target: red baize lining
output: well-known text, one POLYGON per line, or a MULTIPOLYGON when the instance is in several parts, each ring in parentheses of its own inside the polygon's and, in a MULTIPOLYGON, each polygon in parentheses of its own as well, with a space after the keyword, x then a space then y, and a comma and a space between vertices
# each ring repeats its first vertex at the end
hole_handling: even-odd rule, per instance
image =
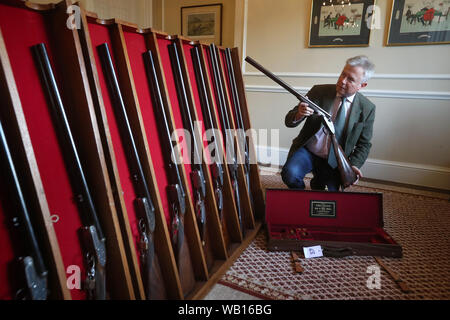
POLYGON ((395 243, 386 233, 383 229, 383 219, 382 194, 376 193, 327 192, 300 190, 273 189, 266 189, 266 216, 267 228, 271 237, 276 238, 282 237, 281 233, 288 229, 297 228, 305 228, 313 236, 313 240, 326 240, 352 241, 370 242, 366 239, 373 237, 378 242, 391 243, 395 243), (336 204, 336 218, 316 217, 310 217, 310 202, 313 200, 326 201, 334 201, 336 204), (367 236, 357 234, 366 232, 371 234, 367 236), (327 234, 327 232, 338 232, 335 235, 327 234))

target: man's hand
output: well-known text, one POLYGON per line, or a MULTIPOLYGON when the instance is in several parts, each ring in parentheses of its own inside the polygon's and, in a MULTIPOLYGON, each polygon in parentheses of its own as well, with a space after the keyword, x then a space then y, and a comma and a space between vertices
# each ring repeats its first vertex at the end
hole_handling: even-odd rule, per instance
POLYGON ((358 183, 359 179, 363 177, 362 173, 356 166, 352 166, 352 170, 354 171, 357 176, 357 180, 352 184, 354 185, 358 183))
POLYGON ((312 115, 314 112, 314 110, 308 107, 308 104, 303 102, 300 102, 298 105, 297 113, 295 119, 297 121, 303 118, 303 117, 312 115))

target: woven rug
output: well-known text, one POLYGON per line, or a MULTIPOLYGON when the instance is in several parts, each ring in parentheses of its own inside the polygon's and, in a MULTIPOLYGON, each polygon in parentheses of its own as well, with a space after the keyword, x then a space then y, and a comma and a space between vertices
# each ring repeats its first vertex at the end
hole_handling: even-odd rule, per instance
MULTIPOLYGON (((383 262, 401 277, 411 289, 411 293, 403 293, 385 270, 380 268, 379 286, 372 278, 378 265, 373 257, 365 256, 361 257, 300 259, 301 264, 304 270, 303 274, 295 274, 290 252, 269 252, 266 248, 266 235, 262 230, 255 239, 220 280, 219 283, 263 299, 300 300, 336 299, 343 300, 363 299, 414 300, 450 299, 450 202, 447 195, 442 197, 418 195, 402 192, 358 186, 353 186, 347 190, 354 192, 383 192, 383 201, 385 229, 403 248, 403 259, 382 258, 383 262)), ((285 188, 279 175, 261 175, 263 188, 285 188)))

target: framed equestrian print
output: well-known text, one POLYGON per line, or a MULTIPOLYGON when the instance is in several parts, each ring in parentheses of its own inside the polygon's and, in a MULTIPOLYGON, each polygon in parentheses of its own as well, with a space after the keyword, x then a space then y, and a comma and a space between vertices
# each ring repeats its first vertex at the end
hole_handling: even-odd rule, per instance
POLYGON ((214 43, 217 45, 221 45, 222 38, 221 40, 222 8, 222 4, 211 4, 213 5, 190 6, 181 8, 181 31, 182 35, 188 37, 193 40, 199 40, 205 43, 214 43))
POLYGON ((413 45, 436 44, 441 44, 450 43, 450 19, 448 19, 450 8, 450 1, 446 0, 394 0, 392 6, 389 27, 386 38, 386 46, 403 45, 413 45))
POLYGON ((369 42, 371 27, 375 14, 374 5, 376 0, 312 0, 309 41, 308 47, 329 47, 362 46, 369 46, 369 42))

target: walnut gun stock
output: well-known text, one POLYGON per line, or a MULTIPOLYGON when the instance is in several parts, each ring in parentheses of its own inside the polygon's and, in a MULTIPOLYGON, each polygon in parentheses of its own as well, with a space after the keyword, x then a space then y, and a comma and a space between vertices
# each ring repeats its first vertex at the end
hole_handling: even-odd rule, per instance
POLYGON ((341 179, 341 185, 346 188, 354 183, 358 179, 349 161, 342 148, 339 144, 335 136, 334 126, 331 120, 331 115, 306 97, 297 92, 295 89, 272 73, 250 57, 248 55, 245 59, 247 62, 277 83, 301 101, 307 103, 314 111, 320 115, 325 126, 329 132, 331 137, 332 145, 334 149, 337 161, 338 168, 341 179))
POLYGON ((88 298, 100 300, 106 299, 105 276, 106 254, 105 240, 84 172, 79 155, 66 114, 45 46, 42 42, 31 48, 35 59, 36 65, 41 77, 42 84, 44 85, 55 128, 57 130, 59 142, 71 180, 73 190, 80 212, 81 219, 84 227, 95 228, 95 232, 89 232, 88 236, 95 237, 85 242, 86 237, 83 237, 83 228, 81 228, 81 239, 84 250, 84 256, 88 271, 85 289, 88 298), (101 288, 98 284, 102 284, 101 288))

